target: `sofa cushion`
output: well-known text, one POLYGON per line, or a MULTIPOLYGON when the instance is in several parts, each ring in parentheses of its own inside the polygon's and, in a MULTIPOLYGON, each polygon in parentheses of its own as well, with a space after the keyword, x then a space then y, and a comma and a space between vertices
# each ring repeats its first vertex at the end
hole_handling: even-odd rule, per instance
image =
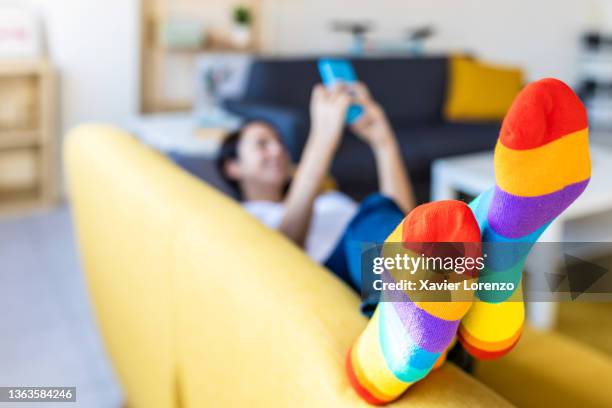
POLYGON ((409 169, 421 170, 430 166, 433 160, 440 158, 465 154, 488 150, 492 150, 495 146, 500 128, 499 123, 477 124, 457 124, 443 123, 438 125, 428 126, 418 126, 396 130, 404 158, 409 169))
POLYGON ((193 155, 186 155, 174 152, 171 152, 167 154, 173 162, 194 176, 205 181, 212 186, 231 197, 237 199, 238 197, 237 191, 232 188, 219 173, 214 159, 193 155))
POLYGON ((447 70, 447 57, 429 57, 425 58, 387 58, 381 59, 367 58, 352 60, 358 79, 367 84, 373 96, 385 109, 387 115, 391 121, 403 124, 436 122, 441 120, 441 113, 445 95, 447 70))
MULTIPOLYGON (((440 121, 446 86, 447 57, 412 58, 401 57, 391 58, 347 58, 352 62, 358 78, 368 85, 373 95, 385 108, 390 119, 399 123, 440 121)), ((317 67, 318 58, 295 59, 261 58, 254 61, 251 67, 248 84, 244 94, 245 101, 284 106, 300 109, 307 114, 312 86, 321 81, 317 67)))
POLYGON ((526 325, 523 335, 514 350, 500 359, 488 361, 477 361, 474 376, 519 407, 597 407, 612 406, 612 394, 610 390, 610 379, 612 375, 612 360, 609 356, 555 332, 538 331, 526 325))
MULTIPOLYGON (((459 124, 441 123, 436 125, 421 125, 396 129, 396 133, 400 146, 401 151, 415 188, 418 200, 422 202, 429 199, 430 166, 435 159, 493 149, 495 145, 499 131, 499 124, 459 124)), ((332 166, 332 172, 341 190, 358 199, 362 198, 366 195, 377 190, 377 175, 374 157, 369 146, 354 136, 347 133, 344 138, 332 166)))
POLYGON ((478 61, 462 57, 455 57, 450 60, 447 100, 444 109, 444 117, 450 121, 466 121, 470 122, 500 120, 504 117, 523 85, 523 73, 521 69, 512 67, 484 64, 478 61))
POLYGON ((239 100, 228 100, 224 102, 224 107, 231 112, 242 117, 245 120, 262 120, 272 125, 278 132, 289 151, 293 161, 297 161, 302 151, 309 128, 309 117, 308 113, 300 109, 292 108, 285 106, 251 102, 239 100))
POLYGON ((244 94, 245 101, 274 105, 279 105, 307 110, 313 85, 320 81, 316 63, 317 59, 293 59, 261 58, 254 61, 250 70, 248 84, 244 94))

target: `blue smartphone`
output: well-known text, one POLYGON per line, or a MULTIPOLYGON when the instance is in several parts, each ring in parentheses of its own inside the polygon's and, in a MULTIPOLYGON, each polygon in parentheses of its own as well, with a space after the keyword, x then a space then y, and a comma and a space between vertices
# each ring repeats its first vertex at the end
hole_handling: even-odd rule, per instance
MULTIPOLYGON (((320 59, 318 63, 318 67, 323 83, 326 87, 330 87, 339 82, 342 82, 348 84, 355 83, 357 79, 351 63, 349 61, 342 59, 320 59)), ((357 104, 351 104, 347 112, 346 121, 349 125, 353 123, 363 114, 363 108, 357 104)))

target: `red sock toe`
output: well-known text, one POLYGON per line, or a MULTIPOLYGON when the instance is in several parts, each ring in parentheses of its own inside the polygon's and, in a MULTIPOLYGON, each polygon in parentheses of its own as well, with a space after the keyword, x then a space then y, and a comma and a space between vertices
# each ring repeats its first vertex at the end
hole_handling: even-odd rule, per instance
POLYGON ((449 200, 429 203, 417 207, 403 220, 403 242, 480 242, 480 231, 476 220, 470 208, 463 202, 455 200, 449 200))
MULTIPOLYGON (((481 236, 479 227, 471 209, 464 202, 453 200, 428 203, 415 208, 403 221, 403 231, 402 235, 403 247, 417 253, 432 257, 454 257, 458 256, 471 257, 480 256, 481 248, 481 236), (439 243, 432 246, 431 243, 439 243)), ((466 271, 466 276, 474 276, 475 270, 466 271)))
POLYGON ((588 125, 586 110, 577 95, 564 83, 556 79, 549 78, 534 82, 526 86, 517 97, 504 120, 500 135, 500 142, 507 147, 512 149, 521 150, 536 148, 569 134, 585 129, 588 125))

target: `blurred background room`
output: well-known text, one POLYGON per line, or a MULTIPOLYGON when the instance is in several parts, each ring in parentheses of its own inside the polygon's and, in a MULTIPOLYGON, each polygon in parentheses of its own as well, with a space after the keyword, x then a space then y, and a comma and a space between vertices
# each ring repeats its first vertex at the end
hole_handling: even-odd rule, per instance
MULTIPOLYGON (((87 123, 111 125, 126 132, 201 181, 231 195, 213 163, 223 136, 250 118, 264 118, 275 125, 295 162, 300 157, 309 129, 308 103, 313 85, 320 81, 315 62, 326 55, 350 59, 358 76, 386 110, 412 178, 418 202, 475 196, 494 183, 492 155, 504 113, 524 83, 551 76, 565 81, 579 94, 588 109, 594 166, 591 186, 569 214, 556 222, 547 237, 552 241, 612 242, 612 0, 215 0, 0 0, 0 311, 0 386, 77 386, 77 407, 121 408, 128 393, 156 383, 132 379, 133 369, 113 361, 122 354, 123 337, 113 324, 122 321, 122 305, 110 310, 104 302, 116 302, 105 278, 90 277, 84 266, 102 253, 79 245, 75 227, 73 217, 63 151, 65 136, 74 128, 87 123)), ((512 360, 485 363, 473 373, 478 381, 516 406, 566 405, 601 406, 611 403, 610 391, 589 385, 588 378, 612 378, 612 305, 608 302, 552 302, 528 305, 529 326, 534 328, 512 360), (566 354, 558 367, 527 367, 531 360, 550 348, 566 354), (578 370, 576 383, 556 375, 558 371, 571 370, 572 353, 593 363, 578 370), (532 388, 516 392, 507 381, 521 377, 532 388)), ((377 187, 375 160, 363 142, 346 134, 330 171, 335 187, 358 200, 377 187)), ((190 397, 181 397, 181 383, 172 375, 168 392, 157 399, 159 406, 192 406, 190 397)), ((100 152, 99 169, 123 168, 119 158, 100 152)), ((119 206, 122 198, 110 193, 91 204, 91 208, 119 206)), ((608 268, 612 263, 612 253, 589 254, 587 258, 608 268)), ((116 183, 129 192, 133 177, 118 175, 116 183)), ((137 394, 130 406, 153 407, 137 394)), ((132 347, 138 338, 126 334, 124 341, 132 347)), ((121 225, 116 226, 116 240, 122 241, 121 225)), ((147 162, 134 159, 133 166, 148 166, 147 162)), ((143 258, 156 250, 143 247, 143 258)), ((131 254, 118 252, 112 256, 125 257, 131 254)), ((137 281, 125 277, 126 286, 137 281)))

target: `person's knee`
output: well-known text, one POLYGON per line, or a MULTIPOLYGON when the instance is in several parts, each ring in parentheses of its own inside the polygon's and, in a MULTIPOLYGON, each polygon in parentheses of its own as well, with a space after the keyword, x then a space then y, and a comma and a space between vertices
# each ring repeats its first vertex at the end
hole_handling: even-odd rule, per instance
POLYGON ((360 208, 363 212, 364 211, 381 208, 389 208, 397 211, 401 213, 403 212, 401 210, 394 200, 387 196, 379 192, 369 194, 361 203, 360 208))

